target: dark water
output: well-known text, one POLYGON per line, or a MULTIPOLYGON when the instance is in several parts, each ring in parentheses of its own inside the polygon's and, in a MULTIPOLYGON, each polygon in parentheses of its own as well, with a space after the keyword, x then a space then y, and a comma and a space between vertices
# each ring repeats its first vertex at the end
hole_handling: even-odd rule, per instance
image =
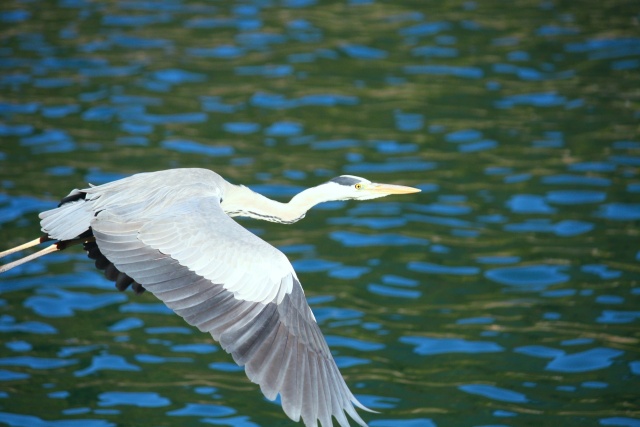
MULTIPOLYGON (((51 207, 73 187, 106 182, 135 172, 176 167, 207 167, 279 200, 336 175, 348 173, 378 181, 420 186, 422 194, 357 203, 330 203, 313 210, 303 222, 289 226, 248 221, 242 223, 286 253, 295 265, 317 318, 350 387, 363 403, 381 413, 363 415, 372 427, 463 426, 640 426, 640 304, 640 177, 640 40, 638 4, 634 2, 486 1, 325 1, 315 0, 179 1, 4 0, 0 5, 0 240, 3 249, 38 236, 37 212, 51 207)), ((224 425, 247 426, 294 426, 275 403, 268 402, 215 343, 183 322, 150 296, 117 293, 78 250, 50 256, 4 275, 0 283, 0 424, 19 427, 224 425)))

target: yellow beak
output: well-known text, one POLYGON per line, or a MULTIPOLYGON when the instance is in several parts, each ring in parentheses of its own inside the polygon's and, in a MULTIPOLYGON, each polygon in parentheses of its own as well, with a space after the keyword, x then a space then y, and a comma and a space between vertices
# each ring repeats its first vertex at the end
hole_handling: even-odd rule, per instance
POLYGON ((378 193, 391 194, 407 194, 421 192, 421 189, 405 186, 388 184, 384 184, 372 183, 366 189, 370 191, 378 193))

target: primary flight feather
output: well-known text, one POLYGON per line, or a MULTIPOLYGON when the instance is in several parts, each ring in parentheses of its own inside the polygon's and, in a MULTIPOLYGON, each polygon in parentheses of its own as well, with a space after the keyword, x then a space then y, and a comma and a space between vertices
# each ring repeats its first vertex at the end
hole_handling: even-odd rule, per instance
POLYGON ((136 293, 149 291, 190 324, 205 332, 209 332, 245 371, 250 380, 258 384, 266 397, 272 400, 279 394, 284 412, 296 422, 301 418, 306 426, 332 427, 332 416, 343 427, 349 426, 346 413, 361 426, 367 426, 353 406, 367 410, 352 394, 343 379, 318 326, 293 268, 284 254, 238 224, 230 217, 245 216, 279 223, 292 223, 300 220, 311 207, 322 202, 336 200, 366 200, 394 194, 405 194, 421 191, 410 187, 373 183, 363 178, 343 175, 299 193, 287 203, 273 201, 243 186, 231 184, 214 172, 206 169, 175 169, 163 171, 137 174, 114 182, 73 191, 56 208, 40 214, 43 237, 1 253, 0 257, 52 240, 54 244, 29 256, 0 267, 0 273, 43 255, 80 243, 98 266, 120 291, 131 286, 136 293))

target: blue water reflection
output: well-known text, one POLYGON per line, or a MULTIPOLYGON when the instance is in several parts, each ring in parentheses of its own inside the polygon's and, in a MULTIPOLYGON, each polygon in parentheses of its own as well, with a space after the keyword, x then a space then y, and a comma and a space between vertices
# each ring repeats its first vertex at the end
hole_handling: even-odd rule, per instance
POLYGON ((633 323, 638 320, 640 320, 640 311, 630 311, 608 310, 604 310, 596 320, 598 323, 611 324, 622 324, 633 323))
POLYGON ((425 239, 414 238, 391 233, 375 234, 364 234, 353 232, 337 231, 331 233, 330 237, 345 246, 349 247, 372 246, 378 245, 387 246, 416 245, 427 245, 430 243, 425 239))
POLYGON ((473 275, 477 274, 481 271, 478 267, 468 266, 453 266, 439 265, 431 263, 413 262, 408 264, 408 268, 411 270, 423 273, 434 274, 459 275, 473 275))
POLYGON ((99 371, 107 370, 118 371, 140 371, 141 369, 139 366, 129 363, 121 356, 104 353, 99 355, 93 356, 90 367, 73 372, 75 377, 82 377, 97 373, 99 371))
POLYGON ((31 308, 36 313, 44 317, 54 317, 73 316, 76 310, 90 311, 110 305, 123 302, 127 300, 126 295, 112 293, 104 294, 92 294, 67 291, 59 289, 44 289, 38 291, 39 295, 28 298, 24 303, 25 307, 31 308))
POLYGON ((565 174, 559 174, 542 177, 542 182, 546 184, 559 185, 568 185, 591 186, 606 187, 611 185, 611 180, 607 178, 594 176, 588 176, 565 174))
POLYGON ((380 343, 372 342, 350 338, 340 337, 342 336, 325 335, 326 340, 328 344, 332 347, 338 348, 343 347, 366 352, 377 351, 382 350, 385 346, 380 343))
POLYGON ((10 357, 0 358, 0 366, 6 366, 27 367, 33 369, 39 370, 56 369, 76 364, 78 360, 70 359, 63 360, 59 359, 43 358, 31 356, 16 356, 14 357, 10 357))
POLYGON ((505 225, 504 230, 513 232, 524 233, 535 232, 552 233, 558 236, 573 236, 586 233, 594 229, 595 225, 590 222, 570 220, 564 220, 554 224, 548 219, 531 219, 521 223, 514 223, 505 225))
POLYGON ((110 406, 131 405, 141 407, 160 407, 169 405, 171 402, 166 398, 161 396, 157 393, 153 392, 123 392, 121 391, 117 392, 108 392, 102 393, 98 396, 100 400, 98 404, 100 406, 110 406))
POLYGON ((38 417, 26 415, 4 412, 0 412, 0 421, 12 427, 61 427, 80 427, 84 426, 91 427, 114 427, 116 424, 110 422, 105 420, 97 419, 58 419, 54 421, 48 421, 38 417))
POLYGON ((234 152, 234 148, 227 146, 212 146, 198 143, 194 141, 176 140, 169 140, 161 142, 163 148, 176 151, 183 153, 199 154, 213 157, 218 156, 231 156, 234 152))
POLYGON ((27 379, 31 377, 29 374, 23 373, 15 372, 8 370, 0 369, 0 381, 11 381, 22 380, 27 379))
POLYGON ((636 418, 622 417, 610 417, 606 418, 599 419, 599 424, 605 426, 633 427, 640 427, 640 419, 636 418))
POLYGON ((360 59, 370 60, 379 59, 383 59, 387 57, 388 53, 383 50, 366 46, 354 44, 343 44, 340 49, 347 55, 353 58, 360 59))
POLYGON ((484 73, 482 69, 474 67, 448 66, 443 65, 408 65, 404 67, 404 72, 409 75, 417 75, 421 74, 432 75, 448 75, 465 78, 475 79, 479 79, 483 77, 484 73))
POLYGON ((622 272, 617 270, 610 270, 609 266, 601 264, 589 264, 581 266, 581 271, 597 275, 602 279, 607 280, 619 278, 622 274, 622 272))
POLYGON ((219 350, 218 346, 211 344, 184 344, 180 345, 175 345, 171 346, 171 351, 176 352, 181 352, 203 354, 208 354, 213 353, 219 350))
POLYGON ((495 343, 487 341, 469 341, 464 339, 450 338, 440 338, 418 337, 406 336, 400 338, 400 342, 407 344, 415 345, 414 352, 420 355, 431 355, 451 353, 487 353, 500 352, 505 351, 503 347, 495 343))
POLYGON ((435 162, 424 161, 420 161, 412 159, 396 159, 396 161, 384 163, 360 163, 347 165, 344 169, 346 173, 355 174, 368 172, 371 173, 396 173, 402 171, 427 171, 435 168, 436 166, 435 162))
POLYGON ((543 358, 550 358, 553 360, 547 364, 545 369, 552 371, 575 373, 592 371, 606 368, 614 364, 612 359, 622 356, 624 352, 608 348, 599 347, 572 354, 566 354, 565 351, 543 346, 523 346, 513 350, 516 352, 531 356, 543 358))
POLYGON ((494 386, 481 384, 460 385, 458 388, 463 391, 471 394, 475 394, 494 400, 516 403, 524 403, 530 401, 524 394, 494 386))
POLYGON ((226 426, 237 427, 260 427, 259 425, 250 421, 248 416, 234 416, 236 417, 220 418, 201 418, 202 422, 209 424, 226 426))
POLYGON ((627 203, 607 203, 599 206, 599 210, 595 215, 606 219, 618 221, 634 221, 640 219, 640 203, 633 204, 627 203))
POLYGON ((109 327, 109 331, 114 332, 123 332, 128 331, 132 329, 141 328, 145 324, 142 320, 135 317, 127 317, 127 318, 120 320, 114 324, 109 327))
POLYGON ((233 363, 227 362, 215 362, 208 365, 209 368, 215 370, 225 372, 239 372, 243 371, 243 368, 233 363))
POLYGON ((422 294, 422 292, 417 290, 405 289, 389 286, 380 285, 376 284, 370 284, 366 286, 368 291, 382 296, 387 296, 399 298, 407 298, 412 299, 420 297, 422 294))
POLYGON ((431 419, 425 418, 417 418, 409 420, 399 419, 378 419, 373 421, 368 424, 372 427, 436 427, 436 425, 431 419))
POLYGON ((33 349, 33 346, 29 343, 25 341, 11 341, 13 342, 6 343, 5 346, 6 347, 11 350, 15 352, 22 352, 29 351, 33 349))
POLYGON ((154 355, 144 354, 139 354, 135 356, 135 360, 141 363, 154 364, 177 363, 183 364, 184 363, 192 363, 193 359, 186 357, 163 357, 154 355))
POLYGON ((0 319, 0 332, 18 332, 23 333, 46 334, 54 334, 59 333, 57 329, 51 325, 37 321, 28 321, 20 323, 15 323, 15 319, 10 319, 3 315, 0 319))
MULTIPOLYGON (((323 204, 294 226, 241 222, 290 257, 312 308, 349 385, 365 403, 386 413, 362 415, 372 427, 463 425, 556 424, 639 425, 629 381, 640 375, 640 363, 635 355, 640 247, 636 241, 640 207, 638 109, 633 97, 640 65, 640 40, 625 25, 632 13, 593 3, 587 16, 576 4, 522 3, 528 20, 499 4, 466 1, 454 7, 433 5, 427 14, 414 4, 351 0, 338 6, 312 0, 215 2, 137 0, 113 3, 62 0, 42 10, 40 2, 8 1, 0 17, 6 35, 0 46, 0 172, 0 232, 7 247, 38 236, 37 212, 53 207, 70 188, 103 183, 140 171, 180 166, 211 167, 229 179, 281 201, 341 173, 418 187, 422 194, 358 203, 343 201, 323 204)), ((135 418, 143 427, 161 415, 180 422, 238 426, 276 425, 285 419, 279 407, 257 398, 248 414, 241 370, 209 336, 189 327, 149 294, 118 293, 80 252, 64 251, 2 275, 0 370, 5 408, 0 423, 18 426, 118 426, 135 418), (136 391, 152 377, 162 390, 136 391), (48 403, 42 407, 23 403, 41 397, 48 403)))
POLYGON ((567 103, 567 99, 555 92, 544 92, 542 93, 535 93, 521 94, 505 97, 495 103, 496 108, 512 108, 516 106, 526 105, 538 107, 552 107, 564 105, 567 103))
POLYGON ((216 417, 233 415, 236 411, 227 407, 218 405, 198 404, 189 403, 183 408, 168 412, 167 415, 174 416, 188 416, 211 417, 216 417))
POLYGON ((531 265, 533 266, 515 267, 507 267, 488 270, 484 273, 487 278, 498 283, 530 290, 543 289, 549 286, 565 282, 571 277, 563 272, 564 268, 562 266, 544 265, 531 265))

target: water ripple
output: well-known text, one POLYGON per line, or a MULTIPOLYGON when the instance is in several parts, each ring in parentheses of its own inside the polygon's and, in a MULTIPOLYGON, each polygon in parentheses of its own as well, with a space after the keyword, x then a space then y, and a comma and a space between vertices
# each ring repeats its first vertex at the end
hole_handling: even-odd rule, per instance
POLYGON ((216 345, 210 344, 201 344, 195 343, 197 344, 190 344, 174 345, 170 348, 172 352, 182 352, 202 354, 208 354, 213 353, 218 351, 220 349, 216 345))
POLYGON ((503 98, 494 104, 496 108, 512 108, 516 106, 525 105, 539 107, 553 107, 563 105, 567 102, 566 98, 554 92, 544 92, 542 93, 533 93, 512 95, 503 98))
POLYGON ((599 186, 605 187, 611 185, 611 180, 607 178, 592 176, 588 176, 565 174, 558 175, 554 175, 546 176, 542 177, 542 183, 546 184, 559 185, 576 185, 599 186))
POLYGON ((504 230, 512 232, 533 232, 552 233, 558 236, 574 236, 586 233, 594 229, 595 224, 589 222, 572 220, 563 220, 554 224, 548 219, 531 219, 521 223, 515 223, 504 225, 504 230))
POLYGON ((405 298, 412 299, 419 298, 422 294, 420 291, 407 289, 400 289, 396 287, 379 285, 377 284, 367 284, 367 290, 372 293, 383 296, 387 296, 399 298, 405 298))
POLYGON ((392 234, 388 233, 382 234, 372 234, 372 235, 353 232, 340 231, 330 232, 330 237, 334 240, 338 241, 343 245, 349 247, 380 246, 393 246, 416 245, 428 245, 429 241, 425 239, 404 236, 397 234, 392 234))
POLYGON ((640 217, 640 204, 626 203, 611 203, 598 206, 598 211, 595 215, 602 218, 618 221, 637 221, 640 217))
POLYGON ((416 346, 413 351, 420 355, 431 355, 451 353, 469 353, 473 354, 484 353, 503 352, 504 348, 496 343, 487 341, 471 341, 463 339, 453 338, 435 338, 416 336, 404 336, 399 339, 400 342, 416 346))
POLYGON ((348 173, 396 173, 401 171, 405 172, 412 171, 425 171, 433 169, 437 166, 435 162, 424 161, 411 159, 405 160, 397 160, 384 163, 359 163, 346 165, 344 169, 348 173))
POLYGON ((436 425, 431 419, 423 418, 416 418, 414 419, 377 419, 370 422, 369 425, 372 427, 436 427, 436 425))
POLYGON ((52 129, 50 130, 46 130, 40 134, 24 137, 20 139, 20 143, 22 146, 29 147, 34 154, 53 153, 62 153, 72 151, 76 149, 76 144, 70 136, 66 132, 61 130, 52 129))
POLYGON ((229 146, 212 146, 186 140, 167 140, 160 143, 163 148, 183 153, 200 154, 213 157, 222 156, 229 156, 234 154, 234 149, 229 146))
POLYGON ((525 403, 530 400, 525 395, 521 393, 490 385, 482 384, 468 384, 466 385, 457 386, 459 389, 465 392, 482 396, 494 400, 515 403, 525 403))
POLYGON ((484 76, 484 72, 482 69, 474 67, 453 66, 439 65, 407 65, 402 68, 406 74, 446 75, 458 77, 476 79, 482 78, 484 76))
POLYGON ((15 352, 20 352, 29 351, 33 349, 33 346, 29 343, 25 341, 12 341, 5 344, 5 347, 15 352))
POLYGON ((6 223, 26 216, 31 213, 37 212, 50 209, 55 205, 49 201, 41 200, 33 197, 21 196, 10 197, 5 194, 0 194, 0 224, 6 223))
POLYGON ((10 357, 0 358, 0 366, 14 366, 27 367, 33 369, 43 370, 50 369, 55 369, 70 366, 76 364, 78 360, 72 359, 67 359, 63 360, 59 359, 37 357, 31 356, 17 356, 15 357, 10 357))
POLYGON ((294 69, 291 65, 285 64, 279 65, 263 65, 241 66, 235 68, 236 75, 241 76, 262 76, 271 78, 284 77, 293 74, 294 69))
POLYGON ((604 310, 601 314, 596 320, 598 323, 609 324, 621 324, 632 323, 640 319, 640 311, 628 311, 608 310, 604 310))
POLYGON ((189 403, 183 408, 167 412, 167 415, 174 416, 183 416, 218 417, 231 415, 236 413, 236 411, 226 406, 206 404, 197 404, 189 403))
POLYGON ((352 58, 369 60, 378 59, 383 59, 387 57, 388 53, 383 50, 367 46, 352 44, 343 44, 341 47, 345 54, 352 58))
POLYGON ((113 355, 106 353, 99 355, 93 356, 91 364, 89 367, 74 372, 74 376, 79 377, 83 377, 104 370, 127 371, 140 371, 141 369, 139 366, 131 364, 122 357, 117 355, 113 355))
POLYGON ((223 129, 227 132, 237 134, 249 134, 257 132, 260 128, 260 125, 256 123, 246 122, 231 122, 223 124, 223 129))
POLYGON ((28 321, 21 323, 14 323, 14 320, 9 321, 3 316, 0 320, 0 332, 5 333, 10 333, 19 332, 23 333, 44 334, 54 334, 59 333, 57 329, 51 325, 42 322, 36 321, 28 321))
POLYGON ((565 282, 569 279, 568 275, 561 272, 564 268, 560 266, 546 265, 532 265, 530 266, 508 267, 488 270, 484 273, 485 277, 500 284, 524 288, 535 289, 542 289, 549 286, 565 282))
POLYGON ((350 338, 339 336, 330 335, 326 335, 325 337, 328 345, 331 347, 344 347, 349 348, 360 351, 378 351, 384 349, 386 345, 379 343, 361 340, 350 337, 350 338))
POLYGON ((438 21, 436 22, 426 22, 403 28, 399 30, 400 35, 414 37, 429 36, 451 29, 452 26, 451 23, 444 21, 438 21))
POLYGON ((557 191, 553 191, 547 192, 546 199, 551 203, 566 205, 570 205, 592 203, 602 203, 606 198, 606 193, 598 191, 578 190, 559 190, 557 191))
POLYGON ((35 416, 19 414, 4 412, 0 412, 0 421, 12 427, 114 427, 117 425, 106 420, 92 419, 57 419, 53 421, 49 421, 35 416))
POLYGON ((216 370, 224 372, 238 372, 243 371, 244 368, 233 363, 225 362, 215 362, 208 365, 210 369, 216 370))
POLYGON ((88 311, 92 311, 109 305, 123 302, 127 300, 127 296, 123 294, 110 293, 100 294, 93 294, 74 292, 61 289, 43 289, 38 291, 39 295, 30 297, 25 300, 24 306, 30 308, 40 315, 46 317, 64 317, 73 316, 76 310, 88 311))
POLYGON ((514 349, 514 352, 542 358, 552 358, 545 368, 546 370, 570 373, 587 372, 607 368, 613 364, 613 359, 621 356, 624 352, 603 347, 595 348, 568 355, 562 350, 552 348, 543 346, 524 346, 514 349))
POLYGON ((159 70, 152 73, 151 76, 153 78, 160 81, 165 82, 172 84, 179 84, 193 82, 201 82, 206 80, 206 76, 204 74, 191 72, 179 69, 166 69, 162 70, 159 70))
POLYGON ((172 315, 175 313, 163 303, 128 303, 120 305, 119 310, 124 313, 150 313, 172 315))
MULTIPOLYGON (((432 4, 428 14, 415 2, 346 1, 329 7, 316 0, 268 0, 225 2, 60 0, 52 2, 8 0, 0 15, 5 43, 0 46, 0 170, 7 171, 0 181, 0 230, 6 245, 18 243, 37 229, 37 212, 49 208, 70 188, 118 179, 136 169, 207 166, 279 201, 342 172, 419 187, 424 193, 361 203, 344 201, 322 204, 302 223, 289 227, 250 221, 249 230, 282 247, 304 279, 317 321, 330 335, 338 366, 352 371, 347 383, 375 408, 392 408, 392 416, 369 416, 371 426, 421 426, 457 424, 563 424, 639 425, 625 399, 603 398, 623 394, 640 374, 640 362, 629 339, 640 318, 635 302, 640 290, 637 284, 640 144, 635 132, 640 113, 633 98, 640 62, 640 38, 614 24, 627 18, 618 9, 592 2, 588 15, 569 2, 561 6, 547 0, 533 6, 534 20, 518 19, 517 12, 491 13, 504 5, 465 1, 451 7, 432 4), (425 359, 454 360, 465 368, 433 382, 425 359), (486 405, 481 422, 464 410, 465 401, 486 405), (409 383, 390 372, 411 365, 409 383), (467 336, 428 333, 439 325, 467 336), (300 244, 304 230, 315 230, 310 241, 300 244), (462 412, 441 403, 461 400, 462 412), (628 341, 608 344, 609 337, 626 337, 628 341), (371 392, 380 385, 390 398, 371 392), (328 282, 325 294, 313 281, 328 282), (333 243, 340 253, 324 253, 333 243), (374 377, 359 375, 375 367, 374 377), (557 408, 576 415, 563 418, 557 408)), ((152 423, 139 414, 155 412, 180 424, 203 423, 249 427, 276 425, 287 418, 279 408, 257 398, 256 410, 245 416, 246 402, 226 384, 242 372, 210 338, 164 317, 175 313, 148 295, 128 303, 131 293, 117 293, 79 249, 51 255, 2 275, 0 333, 3 337, 0 398, 7 408, 19 408, 28 395, 49 405, 31 405, 27 415, 0 413, 0 425, 101 427, 128 420, 152 423), (165 379, 161 394, 121 395, 164 366, 165 379), (18 355, 76 364, 39 370, 29 367, 44 361, 18 355), (194 384, 209 374, 217 374, 219 384, 194 384), (102 337, 80 336, 91 328, 104 331, 102 337), (104 319, 79 310, 105 311, 104 319), (138 396, 153 403, 135 407, 138 396)))
MULTIPOLYGON (((25 373, 9 371, 9 370, 0 369, 0 381, 16 381, 30 378, 32 376, 26 373, 25 373)), ((2 420, 0 417, 0 421, 2 420)))
POLYGON ((151 408, 167 406, 171 404, 170 400, 154 392, 124 392, 114 391, 101 393, 98 397, 99 399, 98 406, 109 406, 130 405, 145 408, 151 408))
POLYGON ((180 364, 188 363, 192 363, 194 359, 186 357, 164 357, 155 355, 143 354, 138 354, 134 357, 137 362, 143 363, 154 364, 177 363, 182 363, 180 364))
POLYGON ((328 261, 320 259, 304 259, 300 260, 297 260, 292 263, 295 270, 301 272, 319 272, 329 270, 341 266, 341 264, 337 262, 328 261))
POLYGON ((602 264, 586 264, 581 267, 581 271, 597 275, 602 279, 606 280, 616 279, 622 276, 622 272, 618 270, 609 270, 609 266, 602 264))
POLYGON ((457 57, 459 54, 458 49, 449 47, 438 46, 434 45, 424 45, 412 49, 412 53, 414 56, 431 57, 450 58, 457 57))
POLYGON ((555 213, 556 209, 549 206, 546 201, 542 196, 527 194, 518 194, 513 196, 507 201, 506 205, 510 208, 512 212, 522 214, 546 214, 555 213))
POLYGON ((629 427, 640 427, 640 418, 620 417, 609 417, 607 418, 602 418, 599 420, 599 424, 605 426, 629 427))
POLYGON ((415 271, 423 273, 434 274, 459 275, 473 275, 477 274, 481 271, 478 267, 466 266, 449 266, 423 262, 411 262, 407 264, 409 269, 415 271))

